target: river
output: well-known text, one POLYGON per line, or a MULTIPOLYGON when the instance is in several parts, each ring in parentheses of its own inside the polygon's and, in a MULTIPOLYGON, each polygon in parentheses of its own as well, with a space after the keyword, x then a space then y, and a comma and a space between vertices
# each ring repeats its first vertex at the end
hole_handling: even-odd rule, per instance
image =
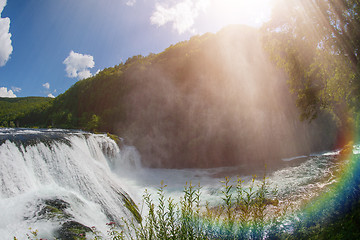
MULTIPOLYGON (((142 195, 146 190, 155 197, 162 180, 166 184, 165 195, 179 201, 186 183, 201 184, 201 200, 215 206, 221 201, 221 181, 226 177, 230 177, 234 183, 239 176, 244 182, 244 188, 249 187, 252 181, 253 175, 239 174, 241 167, 230 167, 207 169, 150 169, 141 167, 141 157, 135 147, 120 144, 121 147, 105 134, 92 134, 87 132, 56 129, 16 129, 2 128, 0 132, 0 211, 2 216, 0 220, 0 236, 4 239, 11 239, 15 236, 19 239, 25 239, 30 227, 38 230, 41 238, 52 238, 67 222, 75 222, 89 227, 93 226, 105 234, 107 230, 106 223, 110 221, 121 221, 121 218, 129 219, 133 217, 131 212, 123 206, 125 200, 133 201, 139 208, 139 212, 145 212, 142 195)), ((283 159, 284 165, 274 170, 268 165, 267 179, 271 191, 277 188, 279 200, 283 201, 302 202, 307 199, 313 198, 330 189, 332 185, 336 183, 340 166, 338 151, 296 157, 289 159, 283 159)), ((264 169, 257 171, 258 177, 255 183, 261 180, 264 169)), ((359 151, 357 146, 354 151, 359 151)))

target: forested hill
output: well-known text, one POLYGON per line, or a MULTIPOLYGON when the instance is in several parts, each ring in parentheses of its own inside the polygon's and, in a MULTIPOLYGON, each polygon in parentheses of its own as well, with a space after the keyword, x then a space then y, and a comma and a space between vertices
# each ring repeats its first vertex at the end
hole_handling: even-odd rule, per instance
POLYGON ((52 98, 36 97, 26 97, 20 98, 0 98, 0 127, 12 127, 21 126, 25 127, 33 126, 32 122, 37 122, 41 118, 46 118, 46 110, 50 107, 53 100, 52 98), (32 123, 29 125, 26 123, 32 123))
POLYGON ((324 114, 310 124, 299 120, 299 114, 295 106, 293 97, 289 93, 285 75, 273 66, 262 47, 261 38, 258 30, 244 26, 230 26, 215 34, 208 33, 171 46, 159 54, 151 54, 145 57, 140 55, 130 58, 124 63, 105 69, 93 77, 79 81, 63 94, 58 96, 44 112, 47 116, 37 113, 37 119, 20 116, 17 120, 22 124, 68 128, 77 128, 115 133, 125 138, 130 144, 134 144, 140 152, 144 166, 159 167, 210 167, 232 165, 263 166, 281 158, 331 148, 334 143, 336 128, 330 117, 324 114))

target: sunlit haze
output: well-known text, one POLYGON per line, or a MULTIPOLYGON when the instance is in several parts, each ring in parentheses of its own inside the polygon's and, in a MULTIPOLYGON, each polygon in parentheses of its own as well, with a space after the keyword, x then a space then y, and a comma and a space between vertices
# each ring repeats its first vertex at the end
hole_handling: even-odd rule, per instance
POLYGON ((188 40, 191 36, 211 32, 215 33, 229 24, 242 24, 258 27, 270 18, 271 0, 181 0, 177 1, 153 0, 111 0, 107 1, 87 0, 55 0, 45 1, 31 0, 27 1, 17 0, 0 0, 0 78, 0 96, 4 97, 45 96, 56 96, 65 91, 78 80, 94 75, 102 69, 116 65, 135 55, 141 54, 145 56, 151 53, 159 53, 171 45, 184 40, 188 40))
POLYGON ((0 214, 0 239, 359 239, 360 189, 360 0, 0 0, 0 214))
MULTIPOLYGON (((252 1, 236 0, 212 0, 209 5, 204 17, 210 29, 209 25, 216 26, 231 24, 237 24, 239 23, 257 27, 261 26, 265 21, 269 20, 271 9, 272 0, 256 0, 252 1)), ((204 22, 204 26, 206 25, 204 22)))

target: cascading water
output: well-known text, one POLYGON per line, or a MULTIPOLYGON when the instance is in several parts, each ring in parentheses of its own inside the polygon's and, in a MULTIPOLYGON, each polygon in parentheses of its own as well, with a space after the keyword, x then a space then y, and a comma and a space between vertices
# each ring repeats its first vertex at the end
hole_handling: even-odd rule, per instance
MULTIPOLYGON (((140 162, 140 155, 134 147, 125 145, 120 148, 115 142, 105 135, 101 134, 94 134, 78 131, 56 130, 0 129, 0 210, 2 217, 0 221, 0 235, 2 239, 11 239, 15 236, 19 239, 25 239, 29 227, 39 230, 40 237, 50 239, 61 236, 66 239, 66 227, 76 226, 86 230, 93 225, 105 235, 107 230, 106 223, 110 221, 122 222, 121 218, 134 219, 134 214, 125 205, 134 203, 141 209, 143 208, 142 195, 145 189, 155 197, 158 188, 162 180, 169 186, 165 188, 165 194, 177 200, 182 196, 185 183, 190 181, 194 184, 200 183, 202 187, 201 201, 216 205, 221 201, 221 189, 223 177, 230 176, 235 181, 238 174, 238 168, 231 167, 208 169, 150 169, 142 168, 140 162)), ((268 173, 270 188, 277 188, 280 198, 295 201, 300 201, 305 198, 311 198, 333 184, 336 180, 334 173, 338 167, 337 152, 297 157, 291 159, 284 159, 284 167, 268 173)), ((240 177, 245 180, 245 188, 252 177, 244 175, 240 177)))
POLYGON ((2 216, 0 220, 0 235, 2 239, 10 239, 16 236, 21 239, 29 232, 28 228, 37 229, 43 235, 39 237, 49 238, 61 234, 62 228, 71 224, 82 224, 84 228, 94 226, 101 230, 105 227, 108 221, 119 221, 122 217, 128 219, 133 217, 131 212, 124 206, 125 202, 132 203, 132 199, 122 188, 121 183, 111 171, 108 162, 123 168, 134 166, 139 166, 138 154, 134 148, 125 146, 121 151, 116 143, 105 135, 96 135, 78 131, 48 130, 2 129, 0 133, 0 211, 2 216), (125 162, 130 158, 132 163, 125 162))
MULTIPOLYGON (((221 198, 222 196, 221 190, 225 176, 231 179, 230 183, 235 185, 238 177, 244 180, 244 187, 247 188, 251 183, 253 175, 243 175, 237 167, 222 167, 224 168, 201 169, 149 169, 139 168, 131 172, 130 174, 119 168, 114 168, 113 170, 125 185, 128 192, 138 196, 136 199, 140 199, 145 189, 156 198, 157 193, 161 180, 168 186, 164 189, 166 195, 179 200, 182 195, 185 184, 190 182, 194 185, 200 184, 202 192, 201 199, 204 204, 206 201, 215 206, 222 202, 221 198)), ((317 195, 336 182, 336 178, 335 173, 342 163, 338 161, 338 152, 329 152, 308 156, 302 156, 301 161, 295 162, 299 159, 294 157, 294 161, 284 161, 283 167, 277 170, 267 172, 267 182, 269 183, 270 191, 276 189, 280 198, 294 201, 299 201, 309 199, 317 195)), ((264 169, 257 172, 258 175, 254 185, 260 184, 264 169)))

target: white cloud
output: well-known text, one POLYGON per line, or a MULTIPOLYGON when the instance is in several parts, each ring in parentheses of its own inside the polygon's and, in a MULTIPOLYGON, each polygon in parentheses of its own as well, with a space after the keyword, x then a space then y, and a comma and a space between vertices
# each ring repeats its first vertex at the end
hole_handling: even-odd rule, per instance
POLYGON ((206 31, 218 31, 219 27, 231 24, 244 24, 256 27, 260 27, 265 22, 269 20, 273 3, 277 0, 193 0, 157 0, 150 18, 150 23, 159 26, 172 25, 172 28, 180 34, 187 32, 196 33, 206 31))
POLYGON ((90 71, 91 70, 83 70, 78 72, 78 76, 77 76, 79 80, 91 77, 92 75, 90 71))
POLYGON ((162 26, 170 22, 175 30, 180 34, 185 33, 183 32, 189 31, 194 32, 193 26, 195 22, 195 20, 198 16, 200 12, 205 11, 209 4, 211 0, 184 0, 181 2, 179 2, 172 6, 168 6, 165 2, 161 3, 157 3, 155 8, 156 8, 152 15, 150 19, 151 23, 155 25, 162 26))
POLYGON ((2 12, 7 3, 7 1, 5 0, 0 0, 0 14, 2 12))
POLYGON ((46 83, 45 83, 42 85, 44 88, 49 89, 50 88, 50 84, 48 82, 46 83))
POLYGON ((12 86, 11 88, 13 92, 20 92, 22 89, 21 88, 12 86))
POLYGON ((128 0, 127 2, 126 0, 126 5, 129 6, 134 6, 136 2, 136 0, 128 0))
MULTIPOLYGON (((47 83, 42 84, 43 87, 48 90, 50 89, 50 83, 46 82, 47 83)), ((48 93, 47 97, 55 98, 55 96, 51 93, 48 92, 50 91, 45 91, 45 93, 48 93)), ((55 94, 56 90, 54 90, 54 92, 55 94)))
POLYGON ((9 90, 5 87, 0 87, 0 97, 13 98, 17 97, 13 92, 12 90, 9 90))
POLYGON ((63 62, 66 66, 66 68, 67 76, 71 78, 77 78, 80 80, 86 78, 93 76, 92 75, 89 69, 89 68, 93 68, 95 65, 95 63, 93 59, 93 56, 84 54, 76 53, 72 50, 69 55, 63 62))
POLYGON ((1 14, 3 10, 7 3, 7 1, 5 0, 0 0, 0 67, 5 65, 9 58, 13 50, 11 38, 11 35, 9 31, 10 29, 10 19, 6 17, 7 18, 1 18, 1 14))

